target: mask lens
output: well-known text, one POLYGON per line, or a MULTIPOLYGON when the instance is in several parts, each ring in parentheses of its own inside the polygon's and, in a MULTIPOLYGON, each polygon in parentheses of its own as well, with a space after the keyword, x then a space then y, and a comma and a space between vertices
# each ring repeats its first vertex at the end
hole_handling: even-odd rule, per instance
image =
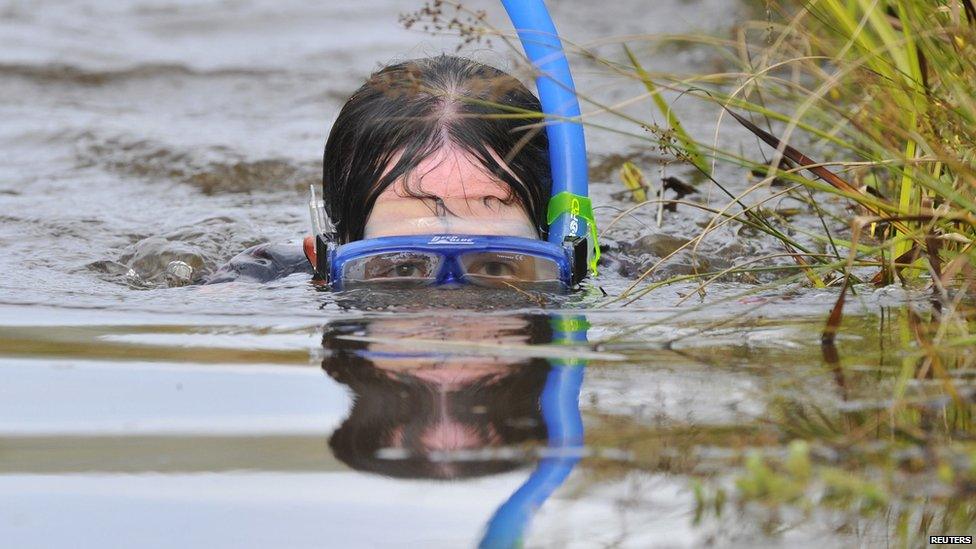
POLYGON ((346 262, 343 267, 343 278, 344 284, 381 284, 402 287, 414 287, 430 285, 435 282, 442 260, 441 255, 418 252, 388 252, 352 259, 346 262))
POLYGON ((513 285, 521 288, 528 287, 535 289, 553 289, 561 286, 559 264, 550 259, 518 252, 472 252, 461 256, 459 260, 466 280, 474 285, 505 288, 513 285))

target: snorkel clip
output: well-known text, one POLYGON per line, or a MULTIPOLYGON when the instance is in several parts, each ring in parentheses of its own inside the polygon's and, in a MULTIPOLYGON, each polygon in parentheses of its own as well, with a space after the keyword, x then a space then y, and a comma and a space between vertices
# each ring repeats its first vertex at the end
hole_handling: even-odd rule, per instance
POLYGON ((331 258, 336 247, 338 238, 335 225, 331 220, 325 209, 323 200, 317 198, 314 185, 310 185, 310 193, 309 208, 311 220, 312 231, 314 238, 314 250, 305 250, 308 257, 317 275, 326 282, 331 283, 330 276, 331 258))
POLYGON ((591 200, 587 197, 564 191, 551 196, 547 213, 547 221, 550 226, 550 237, 562 237, 561 241, 564 248, 569 248, 570 255, 573 259, 573 284, 579 284, 587 275, 588 270, 596 276, 600 250, 591 200))
POLYGON ((572 263, 571 282, 574 287, 578 284, 588 275, 588 256, 590 255, 591 245, 588 238, 584 236, 566 236, 563 242, 563 247, 573 259, 572 263))

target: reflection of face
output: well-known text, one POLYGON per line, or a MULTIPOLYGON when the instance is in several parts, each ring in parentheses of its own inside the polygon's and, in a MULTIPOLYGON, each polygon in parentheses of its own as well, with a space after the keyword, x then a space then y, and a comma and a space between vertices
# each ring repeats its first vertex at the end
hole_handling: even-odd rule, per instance
POLYGON ((410 356, 424 350, 422 346, 409 344, 411 339, 448 341, 454 342, 491 343, 502 345, 524 344, 526 340, 526 334, 517 332, 527 327, 525 320, 517 317, 498 317, 489 322, 452 321, 446 318, 434 323, 428 318, 411 318, 387 319, 371 324, 370 334, 384 338, 397 339, 403 342, 398 344, 377 343, 370 346, 370 351, 376 353, 371 360, 376 368, 388 372, 391 377, 398 375, 408 375, 428 383, 438 391, 452 391, 479 381, 486 382, 509 373, 512 360, 501 357, 485 356, 452 356, 444 355, 429 357, 410 356), (394 355, 399 352, 405 356, 394 358, 384 358, 383 354, 394 355), (382 331, 378 334, 373 331, 381 327, 382 331))
POLYGON ((481 450, 545 439, 546 430, 541 417, 539 398, 550 368, 546 360, 491 356, 464 356, 456 347, 439 348, 436 342, 518 345, 552 340, 547 317, 515 316, 429 316, 378 318, 362 324, 346 323, 326 332, 323 342, 332 353, 323 361, 323 369, 355 392, 351 414, 329 440, 336 457, 357 469, 395 476, 449 478, 488 474, 518 467, 521 458, 455 456, 452 452, 481 450), (344 339, 343 332, 373 339, 368 345, 355 338, 344 339))
POLYGON ((365 227, 365 238, 402 235, 431 234, 467 234, 519 236, 529 238, 539 238, 524 207, 509 200, 508 186, 491 174, 471 155, 452 146, 446 146, 420 163, 407 178, 399 178, 377 198, 365 227), (418 198, 411 194, 427 197, 418 198))

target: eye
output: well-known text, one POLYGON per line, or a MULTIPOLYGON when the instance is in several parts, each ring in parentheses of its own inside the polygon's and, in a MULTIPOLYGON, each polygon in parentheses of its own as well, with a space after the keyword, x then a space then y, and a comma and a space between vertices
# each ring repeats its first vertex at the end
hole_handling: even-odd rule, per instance
POLYGON ((424 276, 424 266, 416 262, 404 262, 396 265, 388 271, 388 275, 394 277, 417 277, 424 276))
POLYGON ((407 253, 393 253, 391 254, 382 254, 363 260, 355 260, 346 266, 347 277, 351 276, 355 277, 356 269, 362 269, 362 274, 358 274, 358 278, 363 280, 419 279, 427 278, 435 271, 436 263, 434 259, 420 255, 407 253), (360 267, 356 261, 360 261, 364 264, 360 267))
POLYGON ((389 278, 418 278, 428 276, 428 267, 425 263, 417 261, 399 261, 393 264, 378 270, 371 274, 370 278, 380 279, 389 278))
POLYGON ((473 270, 473 274, 478 274, 495 277, 513 277, 516 273, 516 268, 512 264, 500 261, 486 261, 476 266, 473 270))

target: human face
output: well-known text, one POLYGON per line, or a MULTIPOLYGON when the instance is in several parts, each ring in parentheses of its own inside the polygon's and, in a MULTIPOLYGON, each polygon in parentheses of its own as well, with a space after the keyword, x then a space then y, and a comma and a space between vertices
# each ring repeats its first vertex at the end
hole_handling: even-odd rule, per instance
MULTIPOLYGON (((523 205, 510 199, 508 186, 490 173, 470 154, 454 146, 446 146, 423 161, 408 175, 397 180, 379 195, 365 225, 365 238, 392 236, 434 234, 463 234, 516 236, 535 239, 539 236, 523 205), (422 194, 425 198, 413 196, 422 194)), ((505 166, 501 159, 496 157, 501 165, 505 166)), ((391 167, 398 159, 394 157, 391 167)))

